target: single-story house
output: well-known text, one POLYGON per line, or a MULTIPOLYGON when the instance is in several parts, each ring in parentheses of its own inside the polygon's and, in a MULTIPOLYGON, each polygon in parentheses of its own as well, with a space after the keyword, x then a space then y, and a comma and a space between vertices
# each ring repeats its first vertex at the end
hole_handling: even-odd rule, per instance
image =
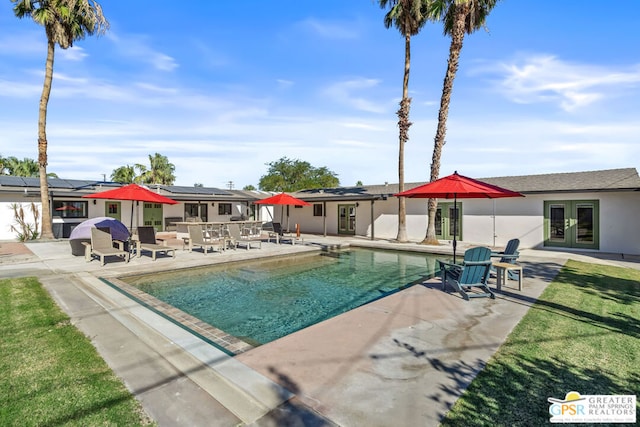
MULTIPOLYGON (((252 217, 254 206, 252 202, 264 196, 258 194, 257 197, 247 192, 214 188, 155 185, 146 186, 151 190, 175 200, 180 203, 172 205, 114 200, 93 199, 81 198, 85 195, 96 193, 123 186, 117 183, 49 178, 49 187, 54 237, 59 238, 68 238, 73 228, 86 219, 102 216, 108 216, 118 219, 128 226, 153 225, 157 231, 170 230, 173 222, 187 221, 192 218, 204 221, 228 221, 233 218, 252 217)), ((23 206, 25 218, 33 223, 30 207, 31 201, 40 207, 40 192, 39 179, 9 176, 0 176, 0 240, 16 239, 16 234, 10 227, 17 224, 12 206, 15 202, 23 206)))
MULTIPOLYGON (((477 178, 482 181, 522 193, 526 197, 499 199, 458 199, 459 220, 457 230, 457 239, 464 242, 502 247, 512 238, 520 238, 522 248, 559 248, 630 254, 640 254, 640 228, 634 225, 640 215, 640 178, 635 168, 580 172, 486 178, 477 178)), ((309 233, 354 235, 380 239, 393 239, 397 237, 398 221, 398 200, 394 195, 399 191, 397 183, 371 186, 307 190, 298 192, 293 195, 313 204, 311 208, 290 208, 290 222, 300 224, 303 231, 309 233)), ((427 199, 406 199, 408 239, 412 241, 422 241, 426 235, 427 219, 427 199)), ((453 239, 454 201, 441 199, 438 204, 436 227, 437 237, 445 241, 453 239)), ((425 183, 405 184, 406 190, 425 183)))
MULTIPOLYGON (((520 238, 522 248, 558 248, 640 255, 640 228, 633 224, 640 215, 640 178, 635 167, 610 170, 485 178, 479 180, 522 193, 526 197, 501 199, 458 199, 458 241, 500 247, 513 238, 520 238)), ((155 225, 158 230, 168 229, 173 221, 196 217, 206 221, 226 221, 234 217, 281 221, 285 228, 293 229, 297 223, 302 232, 327 235, 351 235, 377 239, 393 239, 397 236, 398 214, 397 184, 303 190, 292 194, 310 203, 310 207, 257 207, 252 202, 270 195, 256 192, 197 187, 150 185, 152 190, 178 201, 178 205, 135 204, 132 215, 132 202, 122 201, 82 199, 82 195, 110 189, 121 184, 88 181, 49 179, 56 237, 68 237, 71 229, 84 219, 99 216, 114 216, 127 224, 155 225)), ((0 239, 15 239, 15 233, 9 230, 14 222, 11 203, 39 202, 39 179, 2 176, 0 180, 0 239)), ((426 234, 427 218, 427 199, 406 199, 407 213, 407 234, 410 241, 421 241, 426 234)), ((441 199, 438 205, 436 229, 438 239, 446 241, 453 239, 452 219, 455 214, 453 200, 441 199)), ((425 183, 405 184, 406 190, 425 183)))

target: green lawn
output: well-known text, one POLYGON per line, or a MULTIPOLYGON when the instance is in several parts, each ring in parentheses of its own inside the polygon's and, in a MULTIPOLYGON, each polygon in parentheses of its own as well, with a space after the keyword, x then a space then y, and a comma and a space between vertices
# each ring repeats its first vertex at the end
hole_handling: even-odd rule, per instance
POLYGON ((568 391, 576 391, 582 394, 637 394, 640 389, 640 271, 628 269, 569 261, 509 336, 507 340, 490 360, 442 422, 442 426, 529 426, 550 425, 547 397, 563 398, 568 391))
POLYGON ((152 423, 142 410, 139 404, 101 358, 87 337, 70 324, 69 318, 59 309, 36 278, 0 279, 0 404, 0 425, 5 426, 124 426, 147 425, 152 423))

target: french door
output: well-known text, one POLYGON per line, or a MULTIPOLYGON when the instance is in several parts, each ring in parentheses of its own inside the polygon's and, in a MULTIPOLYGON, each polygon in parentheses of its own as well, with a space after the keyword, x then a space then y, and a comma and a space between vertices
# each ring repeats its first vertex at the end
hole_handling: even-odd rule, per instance
POLYGON ((439 202, 436 210, 435 223, 436 238, 440 240, 453 240, 454 228, 457 241, 458 240, 462 240, 461 201, 457 203, 457 210, 453 203, 446 202, 442 203, 439 202), (454 225, 454 221, 457 217, 457 221, 454 225))
POLYGON ((544 221, 545 225, 544 246, 590 249, 599 249, 599 201, 595 200, 585 200, 581 201, 544 201, 545 214, 544 221))
POLYGON ((356 219, 356 204, 339 204, 338 207, 338 234, 355 235, 356 219))
POLYGON ((162 231, 163 212, 163 208, 162 204, 145 202, 143 212, 143 222, 145 226, 151 226, 155 227, 156 231, 162 231))
POLYGON ((106 201, 105 204, 105 216, 113 218, 119 220, 117 221, 121 221, 121 202, 119 201, 106 201))

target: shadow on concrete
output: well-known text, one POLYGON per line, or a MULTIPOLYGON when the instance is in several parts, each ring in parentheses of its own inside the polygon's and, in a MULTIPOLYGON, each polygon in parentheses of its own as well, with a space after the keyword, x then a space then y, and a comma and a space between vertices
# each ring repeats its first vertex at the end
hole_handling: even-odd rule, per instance
MULTIPOLYGON (((258 427, 336 427, 338 426, 301 402, 295 396, 271 411, 262 418, 251 424, 251 426, 258 427)), ((289 376, 284 373, 280 372, 274 367, 270 366, 269 371, 275 378, 277 383, 293 394, 300 394, 300 388, 289 376)), ((274 392, 280 395, 283 400, 287 398, 282 390, 274 387, 274 392)))

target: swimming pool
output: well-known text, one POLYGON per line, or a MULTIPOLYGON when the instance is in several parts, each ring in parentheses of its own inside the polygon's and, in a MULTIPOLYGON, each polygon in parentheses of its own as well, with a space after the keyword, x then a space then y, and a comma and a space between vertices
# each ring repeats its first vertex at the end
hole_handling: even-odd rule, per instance
POLYGON ((216 265, 209 267, 122 278, 125 282, 138 288, 148 294, 254 346, 264 344, 392 293, 433 276, 437 270, 436 255, 421 253, 353 248, 337 252, 325 252, 216 265))

